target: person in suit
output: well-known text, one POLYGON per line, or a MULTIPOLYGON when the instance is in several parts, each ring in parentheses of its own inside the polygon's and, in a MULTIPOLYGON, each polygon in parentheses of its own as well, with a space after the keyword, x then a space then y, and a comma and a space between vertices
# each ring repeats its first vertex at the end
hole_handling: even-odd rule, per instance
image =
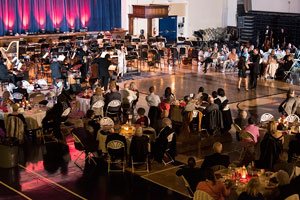
POLYGON ((105 101, 104 110, 105 111, 109 103, 113 100, 117 100, 121 101, 121 95, 119 91, 117 90, 117 86, 115 82, 116 81, 112 81, 111 83, 110 81, 109 87, 110 91, 108 94, 107 92, 105 96, 104 97, 105 101))
POLYGON ((9 81, 11 79, 9 75, 7 67, 4 62, 2 58, 0 60, 0 81, 9 81))
POLYGON ((102 88, 103 86, 105 91, 106 90, 107 90, 109 78, 110 77, 108 67, 109 69, 109 67, 111 63, 110 59, 110 55, 108 54, 106 54, 104 58, 100 58, 98 61, 98 79, 100 80, 102 88))
POLYGON ((260 63, 259 65, 260 59, 260 55, 258 49, 254 49, 253 52, 253 54, 250 59, 251 63, 250 72, 250 88, 252 89, 256 89, 257 85, 257 79, 260 72, 260 63))
POLYGON ((221 154, 222 150, 222 144, 219 142, 215 142, 213 145, 213 147, 214 153, 210 155, 206 156, 205 157, 203 162, 201 166, 202 169, 204 170, 212 167, 217 165, 221 165, 227 168, 228 167, 230 163, 230 159, 228 155, 223 155, 221 154))

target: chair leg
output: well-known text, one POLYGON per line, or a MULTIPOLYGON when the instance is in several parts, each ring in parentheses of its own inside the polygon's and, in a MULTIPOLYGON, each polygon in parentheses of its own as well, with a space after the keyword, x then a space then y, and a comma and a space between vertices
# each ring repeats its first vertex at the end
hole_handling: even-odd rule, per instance
POLYGON ((81 156, 84 152, 83 150, 77 157, 74 162, 75 165, 82 170, 84 169, 76 162, 79 160, 81 156))

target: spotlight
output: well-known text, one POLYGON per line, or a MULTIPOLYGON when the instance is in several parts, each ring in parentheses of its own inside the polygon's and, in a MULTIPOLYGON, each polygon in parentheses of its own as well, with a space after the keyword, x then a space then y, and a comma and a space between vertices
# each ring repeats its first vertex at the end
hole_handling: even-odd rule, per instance
POLYGON ((74 33, 75 32, 75 28, 73 26, 70 30, 70 32, 74 33))
POLYGON ((58 26, 56 29, 56 33, 60 33, 60 28, 58 26))
POLYGON ((42 35, 43 34, 47 33, 46 32, 46 31, 43 27, 41 30, 42 35))

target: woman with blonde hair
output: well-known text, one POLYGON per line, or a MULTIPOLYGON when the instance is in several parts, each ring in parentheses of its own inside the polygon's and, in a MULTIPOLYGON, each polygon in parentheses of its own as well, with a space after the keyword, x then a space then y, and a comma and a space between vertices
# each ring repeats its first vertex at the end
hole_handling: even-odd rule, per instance
POLYGON ((256 167, 267 169, 273 169, 274 163, 278 160, 279 156, 283 149, 282 140, 283 142, 283 137, 282 133, 278 131, 278 130, 282 129, 282 125, 277 125, 276 121, 271 121, 270 123, 269 121, 268 131, 265 135, 260 144, 260 156, 257 164, 260 165, 256 167))
POLYGON ((258 178, 252 178, 248 183, 246 187, 246 190, 239 195, 238 200, 263 200, 265 199, 261 193, 260 191, 261 189, 261 184, 258 178))

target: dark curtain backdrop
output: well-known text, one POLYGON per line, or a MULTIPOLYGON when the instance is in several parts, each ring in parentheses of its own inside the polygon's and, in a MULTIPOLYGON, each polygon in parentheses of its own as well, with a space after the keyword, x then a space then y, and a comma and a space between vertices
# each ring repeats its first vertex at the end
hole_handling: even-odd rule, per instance
POLYGON ((53 32, 56 28, 60 28, 61 31, 69 31, 72 27, 76 30, 86 27, 91 31, 111 30, 113 28, 121 28, 121 0, 0 0, 0 35, 5 35, 9 30, 13 30, 16 33, 22 33, 26 31, 32 32, 36 32, 42 29, 44 29, 49 32, 53 32))

